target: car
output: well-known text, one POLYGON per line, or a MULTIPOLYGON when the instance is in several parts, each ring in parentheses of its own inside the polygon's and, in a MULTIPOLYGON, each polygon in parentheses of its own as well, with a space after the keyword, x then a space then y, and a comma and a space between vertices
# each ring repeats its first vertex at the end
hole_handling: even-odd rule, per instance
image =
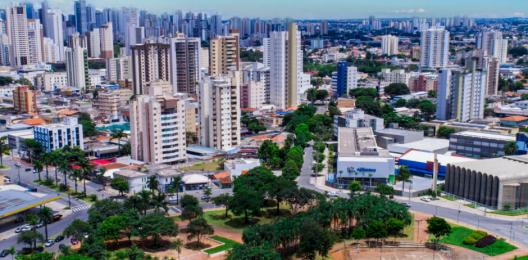
POLYGON ((23 232, 32 230, 33 227, 30 225, 26 225, 28 226, 24 226, 21 230, 23 232))
POLYGON ((26 231, 30 231, 32 227, 31 225, 27 224, 20 226, 15 229, 15 233, 18 233, 26 231))
POLYGON ((6 249, 2 250, 0 253, 0 257, 7 257, 5 256, 9 255, 9 251, 6 249))
POLYGON ((55 242, 57 243, 63 240, 64 238, 64 236, 60 235, 55 238, 55 242))
POLYGON ((334 191, 330 191, 328 194, 329 197, 333 198, 338 197, 338 196, 337 192, 334 191))
POLYGON ((37 192, 37 188, 31 186, 27 186, 27 190, 30 192, 37 192))
POLYGON ((57 221, 61 219, 63 215, 57 213, 53 215, 53 221, 57 221))
POLYGON ((203 195, 201 198, 201 200, 205 201, 209 201, 210 199, 210 197, 206 195, 203 195))
POLYGON ((407 208, 411 208, 411 205, 408 203, 403 203, 403 205, 407 208))
POLYGON ((55 243, 55 241, 51 239, 48 239, 44 245, 46 247, 50 247, 54 245, 55 243))
POLYGON ((431 199, 427 197, 424 197, 420 198, 420 200, 426 202, 430 202, 431 200, 431 199))
POLYGON ((41 222, 38 223, 34 226, 37 228, 43 227, 45 225, 41 222))
POLYGON ((30 168, 26 168, 25 171, 28 172, 32 171, 32 169, 30 168))
POLYGON ((80 241, 74 238, 73 238, 71 239, 70 240, 71 245, 77 245, 79 242, 80 241))

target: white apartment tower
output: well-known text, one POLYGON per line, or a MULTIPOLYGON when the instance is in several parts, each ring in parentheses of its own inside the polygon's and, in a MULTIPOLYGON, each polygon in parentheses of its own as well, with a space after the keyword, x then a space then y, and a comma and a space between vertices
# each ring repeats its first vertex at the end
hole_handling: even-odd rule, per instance
POLYGON ((100 36, 100 32, 99 28, 95 28, 91 30, 93 31, 88 32, 87 35, 88 50, 88 54, 90 58, 99 58, 101 55, 101 46, 102 42, 100 36))
POLYGON ((357 67, 353 66, 349 66, 347 69, 347 92, 345 93, 349 93, 350 90, 358 87, 359 73, 357 67))
POLYGON ((101 58, 107 59, 112 58, 114 57, 113 42, 114 44, 113 35, 113 30, 112 23, 110 22, 103 25, 99 28, 100 35, 100 39, 101 43, 100 44, 101 58))
POLYGON ((59 61, 64 61, 64 35, 62 19, 62 14, 60 10, 48 10, 46 17, 46 31, 47 37, 51 38, 55 44, 58 48, 58 52, 56 54, 56 59, 59 61))
POLYGON ((39 20, 33 19, 29 19, 27 22, 28 27, 27 30, 28 34, 29 54, 30 52, 29 60, 30 64, 37 64, 43 62, 43 48, 42 25, 39 20))
POLYGON ((131 139, 131 155, 133 159, 152 164, 159 164, 163 163, 170 164, 186 162, 185 101, 183 98, 175 97, 165 94, 161 86, 171 83, 161 81, 157 81, 150 84, 150 88, 147 89, 148 93, 136 96, 130 105, 131 139))
POLYGON ((492 56, 499 59, 499 63, 503 64, 507 62, 508 40, 503 38, 502 32, 498 31, 482 31, 477 36, 477 48, 478 48, 484 51, 484 55, 492 56))
POLYGON ((390 56, 399 54, 399 49, 398 51, 399 45, 399 39, 397 36, 389 35, 383 35, 382 38, 381 46, 382 50, 382 54, 390 56))
POLYGON ((90 85, 90 80, 88 72, 87 59, 88 54, 86 49, 81 47, 77 45, 72 48, 66 48, 65 52, 66 60, 66 68, 67 72, 68 84, 73 87, 78 88, 84 92, 90 85))
POLYGON ((459 69, 442 69, 440 73, 439 80, 437 102, 437 119, 442 120, 449 120, 454 119, 461 122, 467 122, 473 120, 484 118, 485 99, 487 88, 487 71, 483 70, 476 70, 466 71, 459 69))
POLYGON ((421 32, 420 55, 420 66, 423 68, 428 68, 433 69, 446 67, 448 63, 450 33, 442 27, 432 27, 428 29, 421 32))
POLYGON ((106 60, 107 80, 112 82, 123 81, 132 81, 132 60, 130 56, 123 56, 116 58, 110 58, 106 60))
POLYGON ((230 71, 229 75, 217 76, 209 76, 203 77, 200 85, 199 102, 200 126, 200 135, 199 140, 201 145, 227 151, 232 149, 240 145, 240 120, 241 116, 240 103, 240 92, 241 76, 239 71, 230 71))
POLYGON ((28 35, 28 22, 25 5, 21 4, 22 5, 17 5, 7 8, 6 12, 7 22, 6 26, 7 28, 7 33, 9 36, 11 44, 11 61, 13 66, 20 66, 30 64, 30 51, 28 35))
POLYGON ((270 32, 270 37, 263 40, 264 49, 263 56, 264 64, 270 68, 270 102, 279 109, 285 109, 298 104, 298 89, 300 89, 299 83, 303 75, 303 56, 301 46, 301 35, 295 23, 290 23, 287 31, 276 31, 270 32))

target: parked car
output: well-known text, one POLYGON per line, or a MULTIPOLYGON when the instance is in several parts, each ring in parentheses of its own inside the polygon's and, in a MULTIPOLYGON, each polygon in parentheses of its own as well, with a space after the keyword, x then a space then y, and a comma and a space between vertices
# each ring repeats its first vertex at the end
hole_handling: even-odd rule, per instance
POLYGON ((328 196, 332 198, 338 197, 338 196, 337 192, 333 191, 332 191, 328 193, 328 196))
POLYGON ((32 169, 30 168, 26 168, 25 171, 28 172, 32 171, 32 169))
POLYGON ((54 245, 55 243, 55 241, 51 239, 48 239, 44 245, 46 246, 44 247, 50 247, 54 245))
POLYGON ((61 219, 63 215, 57 213, 53 215, 53 221, 57 221, 61 219))
POLYGON ((30 231, 32 227, 31 225, 27 224, 20 226, 15 229, 15 233, 18 233, 26 231, 30 231))
POLYGON ((430 202, 431 200, 431 199, 427 197, 424 197, 420 198, 420 200, 426 202, 430 202))
POLYGON ((55 238, 55 242, 57 243, 63 240, 64 238, 64 236, 60 235, 55 238))
POLYGON ((201 200, 205 201, 209 201, 210 199, 210 197, 206 195, 203 195, 201 198, 201 200))
POLYGON ((411 205, 408 203, 403 203, 403 205, 407 208, 411 208, 411 205))
POLYGON ((7 257, 5 256, 9 255, 9 251, 6 249, 2 250, 0 253, 0 257, 7 257))

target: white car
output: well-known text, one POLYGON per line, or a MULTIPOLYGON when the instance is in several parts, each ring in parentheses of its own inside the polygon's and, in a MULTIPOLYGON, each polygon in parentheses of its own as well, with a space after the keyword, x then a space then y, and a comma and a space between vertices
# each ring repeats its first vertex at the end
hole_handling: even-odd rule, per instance
POLYGON ((54 245, 55 243, 55 241, 51 239, 48 239, 44 245, 46 246, 44 247, 50 247, 54 245))
POLYGON ((419 199, 425 202, 429 202, 432 200, 428 197, 423 197, 419 199))
POLYGON ((333 198, 338 197, 338 196, 337 192, 333 191, 332 191, 328 193, 328 196, 333 198))
POLYGON ((24 224, 26 225, 23 225, 19 227, 18 226, 15 230, 15 233, 18 233, 26 231, 30 231, 32 227, 32 226, 28 224, 24 224))

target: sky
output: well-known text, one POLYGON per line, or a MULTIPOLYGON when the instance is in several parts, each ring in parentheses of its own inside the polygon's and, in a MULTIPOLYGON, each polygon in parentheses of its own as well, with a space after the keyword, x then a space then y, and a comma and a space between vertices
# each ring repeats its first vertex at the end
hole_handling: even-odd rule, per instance
MULTIPOLYGON (((184 11, 205 12, 211 14, 219 14, 225 17, 237 16, 244 17, 315 19, 332 19, 363 18, 373 15, 379 17, 410 17, 414 16, 431 17, 446 17, 460 15, 466 15, 472 17, 496 18, 503 17, 528 17, 528 0, 87 0, 87 4, 93 4, 96 8, 128 6, 140 8, 156 13, 168 12, 179 9, 184 11)), ((72 12, 73 6, 73 0, 48 0, 51 7, 61 9, 67 12, 72 12)), ((0 6, 4 7, 13 2, 21 2, 25 0, 0 0, 0 6)), ((38 0, 28 0, 32 2, 41 2, 38 0)))

